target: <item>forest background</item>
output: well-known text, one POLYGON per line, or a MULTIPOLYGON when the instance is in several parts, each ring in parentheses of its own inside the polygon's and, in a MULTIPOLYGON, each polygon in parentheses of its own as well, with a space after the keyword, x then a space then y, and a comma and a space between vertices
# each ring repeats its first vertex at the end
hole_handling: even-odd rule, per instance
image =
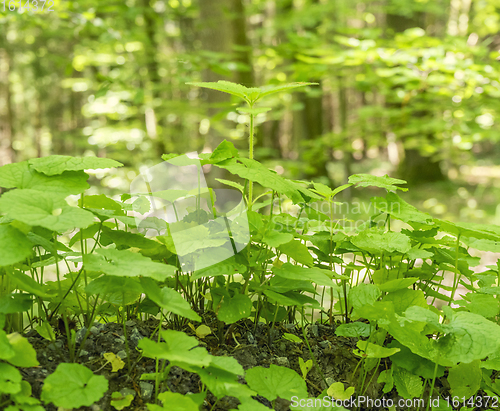
MULTIPOLYGON (((126 165, 100 180, 109 193, 124 193, 141 169, 160 163, 161 154, 210 151, 226 138, 244 153, 248 146, 246 117, 236 111, 237 103, 224 93, 188 86, 186 82, 230 80, 249 87, 292 82, 318 82, 298 92, 277 94, 265 103, 274 110, 258 115, 255 158, 283 175, 339 186, 353 173, 387 174, 407 180, 410 191, 406 200, 438 217, 500 224, 500 180, 499 113, 500 0, 182 0, 54 1, 4 1, 0 3, 0 165, 53 154, 107 156, 126 165)), ((372 195, 347 190, 343 200, 353 200, 353 195, 372 195)))

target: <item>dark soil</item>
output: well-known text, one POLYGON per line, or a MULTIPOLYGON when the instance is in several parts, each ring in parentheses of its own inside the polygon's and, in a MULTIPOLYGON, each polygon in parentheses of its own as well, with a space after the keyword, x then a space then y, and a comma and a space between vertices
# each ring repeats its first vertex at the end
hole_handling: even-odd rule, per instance
MULTIPOLYGON (((128 350, 123 335, 123 325, 114 323, 94 323, 85 342, 80 346, 87 329, 83 328, 76 333, 77 348, 81 348, 77 361, 92 370, 96 374, 105 376, 109 383, 109 390, 101 400, 90 407, 82 407, 77 410, 114 410, 110 403, 112 393, 125 388, 136 394, 132 404, 123 410, 147 410, 146 404, 154 401, 154 381, 140 381, 141 374, 155 372, 155 360, 148 358, 144 358, 136 348, 140 339, 151 336, 158 324, 157 319, 144 322, 137 320, 130 320, 125 323, 128 340, 128 350), (103 353, 114 353, 123 359, 126 367, 113 373, 110 366, 103 357, 103 353), (128 351, 131 357, 126 359, 128 351)), ((306 344, 292 342, 282 338, 284 333, 295 334, 303 340, 302 332, 299 327, 276 326, 272 329, 264 323, 259 323, 256 327, 250 320, 237 323, 228 333, 227 326, 223 331, 228 337, 222 342, 213 333, 199 341, 213 355, 233 356, 245 370, 257 366, 269 367, 270 363, 291 368, 300 374, 299 357, 306 361, 312 358, 306 344)), ((353 354, 357 339, 338 337, 334 334, 334 327, 316 324, 307 327, 307 337, 313 353, 328 385, 338 381, 346 383, 346 387, 356 385, 358 373, 354 381, 352 376, 360 359, 353 354)), ((62 362, 70 362, 66 335, 59 335, 54 343, 43 338, 35 331, 31 331, 26 335, 36 351, 40 366, 21 369, 23 378, 31 384, 34 396, 40 398, 44 379, 62 362)), ((201 384, 198 375, 187 372, 177 367, 172 367, 167 383, 171 391, 184 394, 200 392, 201 384)), ((314 366, 307 376, 307 384, 310 396, 317 396, 328 387, 314 366)), ((217 402, 214 410, 226 410, 237 408, 238 400, 231 397, 225 397, 217 402)), ((376 382, 376 374, 364 395, 373 398, 381 398, 381 385, 376 382)), ((289 410, 290 402, 278 399, 275 404, 275 410, 289 410)), ((210 410, 216 399, 209 393, 202 409, 210 410)), ((217 332, 217 320, 207 318, 205 323, 217 332)), ((256 397, 259 401, 271 408, 270 402, 261 397, 256 397)), ((46 410, 57 411, 57 406, 45 405, 46 410)), ((182 330, 191 335, 195 335, 193 331, 188 327, 182 330)), ((380 370, 385 369, 381 363, 380 370)))

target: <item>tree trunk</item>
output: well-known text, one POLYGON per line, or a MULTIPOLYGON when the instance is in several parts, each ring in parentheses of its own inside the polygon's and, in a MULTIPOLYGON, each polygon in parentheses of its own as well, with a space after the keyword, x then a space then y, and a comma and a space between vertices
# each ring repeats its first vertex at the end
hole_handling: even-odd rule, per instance
POLYGON ((0 166, 12 163, 15 161, 15 153, 13 149, 13 143, 15 136, 13 107, 12 106, 12 97, 9 72, 10 74, 11 62, 7 49, 0 49, 0 76, 0 103, 3 99, 4 113, 0 112, 0 166))
MULTIPOLYGON (((404 158, 399 164, 397 172, 398 176, 406 181, 411 185, 420 184, 424 184, 429 182, 442 181, 446 179, 440 167, 440 163, 427 156, 423 156, 419 149, 409 149, 404 146, 404 158)), ((425 14, 415 12, 410 16, 395 14, 386 14, 386 20, 387 28, 392 30, 395 33, 402 32, 409 28, 416 27, 424 28, 425 24, 425 14)), ((428 111, 412 112, 413 117, 422 118, 423 122, 430 114, 428 111)), ((435 137, 428 134, 427 138, 432 141, 435 137)), ((404 137, 401 142, 405 143, 404 137)))

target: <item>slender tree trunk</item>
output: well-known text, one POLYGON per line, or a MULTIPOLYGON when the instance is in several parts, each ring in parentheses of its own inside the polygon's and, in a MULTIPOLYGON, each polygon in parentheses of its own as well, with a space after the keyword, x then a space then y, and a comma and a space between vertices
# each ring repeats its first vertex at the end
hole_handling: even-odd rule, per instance
POLYGON ((10 80, 11 61, 8 51, 2 48, 0 50, 0 103, 3 99, 4 112, 0 114, 0 166, 12 163, 15 161, 15 153, 13 149, 13 143, 15 138, 14 115, 12 103, 12 96, 10 80))
MULTIPOLYGON (((441 181, 446 179, 440 167, 440 163, 427 156, 423 156, 419 149, 411 149, 404 147, 404 158, 399 164, 397 172, 400 178, 404 179, 410 184, 429 183, 427 182, 441 181)), ((402 32, 408 28, 417 27, 424 28, 425 24, 425 15, 422 13, 414 13, 413 17, 409 17, 397 14, 387 14, 386 18, 387 28, 391 29, 395 33, 402 32)), ((413 112, 412 116, 424 119, 429 117, 430 113, 427 111, 413 112)), ((426 137, 430 140, 434 139, 434 136, 430 135, 426 137)), ((403 139, 403 145, 405 140, 403 139)))

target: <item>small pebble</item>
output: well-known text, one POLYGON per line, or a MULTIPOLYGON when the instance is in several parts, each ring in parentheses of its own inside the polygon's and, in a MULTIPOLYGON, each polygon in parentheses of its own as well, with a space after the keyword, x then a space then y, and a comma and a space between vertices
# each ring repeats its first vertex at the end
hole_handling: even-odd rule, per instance
POLYGON ((142 399, 147 401, 151 399, 153 391, 153 385, 149 383, 142 381, 139 383, 141 390, 141 395, 142 399))
POLYGON ((285 367, 289 367, 290 366, 289 361, 287 357, 277 357, 275 360, 276 365, 285 367))

